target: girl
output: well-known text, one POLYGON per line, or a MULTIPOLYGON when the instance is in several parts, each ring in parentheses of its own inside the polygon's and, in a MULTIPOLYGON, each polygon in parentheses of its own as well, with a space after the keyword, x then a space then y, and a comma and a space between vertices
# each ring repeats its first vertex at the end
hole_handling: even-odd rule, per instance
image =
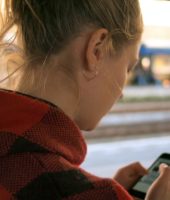
MULTIPOLYGON (((80 130, 92 130, 103 116, 107 113, 114 103, 121 97, 127 74, 133 67, 138 59, 139 47, 143 26, 141 14, 138 0, 6 0, 4 13, 2 13, 1 46, 6 54, 14 50, 16 63, 20 62, 16 70, 19 74, 9 90, 1 89, 0 96, 0 200, 7 200, 11 199, 20 200, 129 200, 133 199, 127 191, 140 176, 147 172, 139 163, 132 164, 119 170, 114 179, 110 179, 97 177, 81 169, 80 165, 86 157, 86 145, 82 136, 80 130), (17 30, 16 38, 7 45, 3 44, 8 33, 15 29, 17 30)), ((149 200, 170 200, 169 186, 170 168, 162 167, 160 176, 151 187, 145 199, 149 200)), ((6 77, 11 80, 13 76, 6 77)))

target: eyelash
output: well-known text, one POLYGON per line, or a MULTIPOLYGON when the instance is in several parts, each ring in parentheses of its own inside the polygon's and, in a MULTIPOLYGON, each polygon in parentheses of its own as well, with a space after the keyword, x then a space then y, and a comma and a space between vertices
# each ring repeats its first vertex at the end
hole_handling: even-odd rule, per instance
POLYGON ((129 73, 134 70, 134 69, 138 63, 137 61, 132 67, 128 68, 127 73, 129 73))
POLYGON ((133 66, 129 68, 128 67, 127 71, 128 75, 132 70, 133 72, 133 70, 135 66, 133 66))

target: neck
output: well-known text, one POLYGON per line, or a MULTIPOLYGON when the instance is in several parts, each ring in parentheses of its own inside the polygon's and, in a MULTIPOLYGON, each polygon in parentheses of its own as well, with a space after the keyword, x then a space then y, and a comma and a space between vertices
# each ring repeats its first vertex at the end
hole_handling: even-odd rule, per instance
POLYGON ((17 90, 20 92, 39 98, 46 100, 52 103, 64 111, 66 115, 68 115, 73 121, 76 117, 76 113, 78 106, 78 99, 79 101, 78 95, 78 91, 76 82, 63 72, 59 71, 55 72, 51 72, 51 74, 47 74, 44 76, 42 76, 42 81, 40 77, 41 77, 39 73, 37 73, 37 78, 35 73, 34 76, 34 82, 29 78, 27 73, 23 74, 21 81, 17 90), (28 81, 26 85, 24 80, 29 80, 31 81, 28 81), (45 81, 44 77, 46 77, 45 81), (36 81, 38 80, 39 82, 36 81))

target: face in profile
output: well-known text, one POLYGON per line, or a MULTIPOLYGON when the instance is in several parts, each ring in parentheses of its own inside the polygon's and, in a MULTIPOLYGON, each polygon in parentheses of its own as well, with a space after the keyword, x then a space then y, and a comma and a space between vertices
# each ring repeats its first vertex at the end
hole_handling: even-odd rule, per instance
POLYGON ((89 82, 84 95, 89 96, 86 99, 86 105, 83 110, 84 112, 82 121, 83 122, 80 127, 84 130, 90 130, 94 129, 100 120, 111 108, 115 103, 117 101, 123 96, 123 90, 129 70, 130 72, 137 62, 139 52, 140 42, 138 41, 123 48, 121 52, 117 55, 111 56, 107 54, 104 56, 100 62, 99 71, 97 75, 93 81, 89 82))

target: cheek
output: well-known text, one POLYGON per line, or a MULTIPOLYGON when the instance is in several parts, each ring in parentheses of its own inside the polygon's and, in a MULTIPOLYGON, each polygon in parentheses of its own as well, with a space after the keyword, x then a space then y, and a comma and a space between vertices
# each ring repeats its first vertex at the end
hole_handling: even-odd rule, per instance
POLYGON ((120 76, 120 85, 122 89, 123 89, 126 83, 127 77, 127 70, 124 70, 120 76))
POLYGON ((110 71, 110 81, 114 87, 114 91, 117 87, 118 90, 122 92, 122 90, 124 86, 126 78, 126 71, 122 68, 120 68, 116 70, 114 69, 113 68, 111 73, 110 71))
POLYGON ((121 76, 123 77, 117 76, 121 74, 118 74, 109 72, 105 75, 104 79, 105 78, 103 82, 103 88, 102 90, 105 94, 105 99, 108 105, 108 106, 112 106, 122 95, 122 90, 124 82, 125 77, 121 76))
POLYGON ((122 91, 124 87, 126 82, 127 76, 127 68, 126 67, 122 65, 123 66, 119 66, 118 69, 113 71, 113 79, 121 89, 122 91))

